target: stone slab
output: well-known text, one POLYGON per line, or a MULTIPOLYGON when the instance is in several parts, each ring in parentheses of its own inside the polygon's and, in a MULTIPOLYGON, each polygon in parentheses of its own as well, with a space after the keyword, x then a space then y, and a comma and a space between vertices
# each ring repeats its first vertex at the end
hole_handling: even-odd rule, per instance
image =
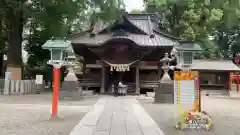
MULTIPOLYGON (((92 135, 94 131, 94 126, 84 126, 80 127, 77 131, 76 130, 74 135, 92 135)), ((70 135, 71 135, 71 134, 70 133, 70 135)))
POLYGON ((133 109, 135 113, 135 115, 138 121, 144 135, 164 135, 163 131, 158 127, 154 120, 150 117, 139 103, 137 104, 133 104, 133 109))
POLYGON ((125 114, 122 112, 113 112, 112 121, 111 129, 110 131, 110 135, 128 135, 126 134, 126 130, 125 119, 124 121, 125 114))
POLYGON ((71 135, 79 135, 81 133, 82 133, 81 135, 92 135, 95 128, 97 124, 102 111, 103 111, 104 107, 104 106, 106 102, 105 100, 100 100, 102 99, 98 100, 98 101, 83 118, 74 128, 70 134, 71 135))
POLYGON ((126 115, 125 119, 127 132, 128 135, 143 135, 143 134, 137 119, 136 118, 135 114, 131 112, 128 112, 126 115))
POLYGON ((79 123, 74 129, 70 135, 126 135, 164 135, 160 128, 157 126, 153 119, 149 116, 138 102, 135 97, 130 97, 126 96, 126 97, 114 97, 109 98, 105 97, 105 98, 99 100, 93 107, 91 111, 86 114, 86 115, 79 123))
POLYGON ((109 131, 94 131, 93 135, 109 135, 109 131))
POLYGON ((106 130, 109 131, 110 131, 111 125, 112 116, 112 112, 102 112, 102 113, 99 120, 95 130, 102 131, 106 130))

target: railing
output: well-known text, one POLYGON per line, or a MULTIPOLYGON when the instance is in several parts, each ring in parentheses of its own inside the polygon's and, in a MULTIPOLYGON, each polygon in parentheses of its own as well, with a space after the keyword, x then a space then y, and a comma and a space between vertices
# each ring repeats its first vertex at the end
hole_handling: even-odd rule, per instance
POLYGON ((8 80, 0 79, 0 85, 1 95, 20 95, 25 94, 36 93, 44 91, 45 84, 43 80, 43 84, 35 84, 35 80, 8 80))

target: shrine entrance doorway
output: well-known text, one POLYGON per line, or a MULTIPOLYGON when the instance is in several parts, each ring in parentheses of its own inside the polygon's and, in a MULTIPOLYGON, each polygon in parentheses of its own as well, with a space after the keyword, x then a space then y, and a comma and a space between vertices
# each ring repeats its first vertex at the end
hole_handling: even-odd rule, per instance
POLYGON ((136 77, 136 68, 130 68, 130 70, 128 71, 122 72, 114 70, 112 71, 111 72, 110 67, 108 67, 107 70, 107 75, 108 77, 106 79, 107 84, 106 87, 107 91, 112 91, 112 87, 114 84, 115 83, 119 83, 121 81, 124 85, 128 85, 129 87, 130 88, 135 87, 136 77))

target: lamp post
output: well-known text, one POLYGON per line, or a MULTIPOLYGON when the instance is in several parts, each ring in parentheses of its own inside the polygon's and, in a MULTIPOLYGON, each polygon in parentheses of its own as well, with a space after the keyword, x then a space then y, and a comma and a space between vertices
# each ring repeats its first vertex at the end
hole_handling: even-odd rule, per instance
POLYGON ((51 119, 56 119, 58 118, 57 114, 58 110, 58 101, 60 85, 60 70, 61 66, 65 65, 65 58, 68 54, 69 53, 67 52, 72 50, 71 43, 70 41, 66 40, 66 38, 62 39, 51 38, 53 39, 46 41, 46 43, 41 46, 43 47, 41 48, 50 50, 51 54, 51 59, 47 63, 53 65, 54 69, 53 70, 54 74, 53 79, 53 89, 52 106, 51 119))

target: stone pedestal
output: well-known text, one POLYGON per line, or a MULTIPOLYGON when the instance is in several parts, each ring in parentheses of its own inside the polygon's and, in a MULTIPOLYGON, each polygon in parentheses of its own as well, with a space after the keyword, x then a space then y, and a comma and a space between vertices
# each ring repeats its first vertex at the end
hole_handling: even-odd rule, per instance
POLYGON ((64 98, 69 98, 73 100, 81 100, 83 98, 82 95, 82 89, 78 87, 79 85, 77 78, 75 74, 71 69, 68 74, 64 79, 64 81, 60 90, 59 100, 64 100, 64 98))
POLYGON ((173 83, 169 83, 167 84, 160 84, 160 89, 156 89, 155 92, 155 97, 154 102, 157 103, 168 103, 173 104, 174 102, 174 88, 173 83))
POLYGON ((155 97, 154 102, 157 103, 168 103, 173 104, 174 102, 174 84, 167 72, 164 72, 164 74, 159 84, 159 86, 155 91, 155 97))

